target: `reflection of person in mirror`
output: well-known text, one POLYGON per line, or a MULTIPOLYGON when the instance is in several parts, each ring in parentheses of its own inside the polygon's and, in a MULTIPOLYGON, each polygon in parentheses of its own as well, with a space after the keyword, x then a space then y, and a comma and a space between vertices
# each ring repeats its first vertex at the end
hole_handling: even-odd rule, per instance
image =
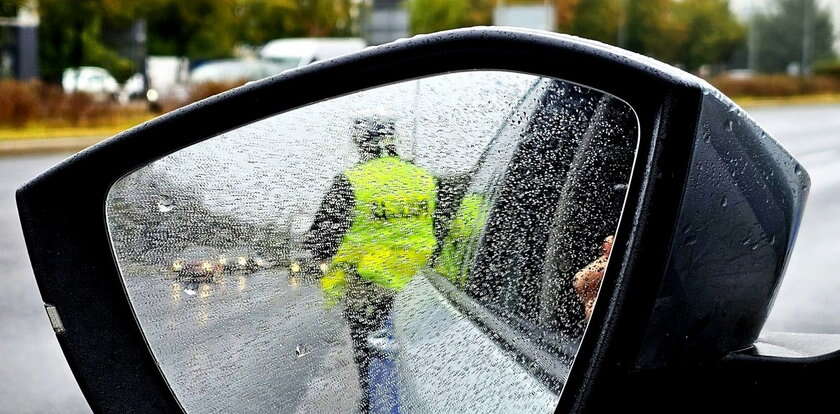
POLYGON ((594 306, 607 264, 614 240, 613 236, 608 236, 603 243, 600 256, 577 273, 574 278, 574 287, 582 302, 587 320, 591 317, 594 306))
POLYGON ((436 246, 432 221, 436 196, 436 180, 427 171, 400 158, 396 152, 394 120, 381 116, 365 116, 355 120, 352 128, 353 140, 359 149, 360 162, 334 179, 303 242, 318 262, 326 263, 320 283, 328 304, 343 306, 343 315, 349 328, 361 389, 360 409, 362 413, 368 412, 372 403, 370 391, 396 386, 394 381, 383 378, 381 366, 394 366, 390 355, 395 349, 390 331, 390 315, 395 293, 405 287, 417 271, 426 264, 436 246))

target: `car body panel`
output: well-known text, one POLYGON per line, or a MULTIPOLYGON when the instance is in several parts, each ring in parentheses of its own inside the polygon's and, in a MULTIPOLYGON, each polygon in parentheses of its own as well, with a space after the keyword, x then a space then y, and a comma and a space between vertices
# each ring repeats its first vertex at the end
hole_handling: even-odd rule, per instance
POLYGON ((409 412, 550 412, 557 403, 559 395, 526 370, 513 352, 506 351, 472 320, 459 310, 431 283, 428 274, 416 276, 396 298, 394 309, 394 329, 399 351, 397 362, 399 377, 400 409, 409 412), (488 377, 497 379, 488 388, 482 379, 488 377))

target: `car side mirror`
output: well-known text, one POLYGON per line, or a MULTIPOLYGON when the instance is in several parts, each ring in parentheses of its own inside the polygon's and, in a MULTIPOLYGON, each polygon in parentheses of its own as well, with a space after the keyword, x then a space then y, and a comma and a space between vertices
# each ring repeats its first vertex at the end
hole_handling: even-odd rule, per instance
MULTIPOLYGON (((544 32, 494 28, 471 28, 415 37, 282 73, 163 115, 80 153, 21 187, 16 197, 35 275, 64 353, 88 401, 95 410, 184 412, 253 410, 384 411, 596 411, 620 402, 628 407, 663 408, 669 399, 650 395, 688 396, 692 391, 676 383, 728 375, 727 385, 750 384, 756 396, 777 389, 757 378, 788 362, 749 353, 767 316, 795 239, 810 181, 803 168, 736 105, 700 79, 653 60, 595 42, 544 32)), ((834 357, 791 363, 824 370, 834 357)))

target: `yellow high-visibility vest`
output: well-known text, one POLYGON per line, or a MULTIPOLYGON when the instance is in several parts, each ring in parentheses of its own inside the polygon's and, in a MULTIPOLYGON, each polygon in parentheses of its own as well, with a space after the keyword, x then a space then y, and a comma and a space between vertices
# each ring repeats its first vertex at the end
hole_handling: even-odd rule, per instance
POLYGON ((396 290, 402 289, 427 262, 434 250, 436 244, 433 227, 433 218, 436 196, 436 183, 434 177, 423 169, 396 157, 382 157, 360 164, 344 173, 352 185, 355 201, 351 227, 346 233, 326 275, 321 280, 321 285, 328 297, 334 300, 340 298, 346 285, 347 271, 354 270, 359 277, 385 288, 396 290))
POLYGON ((487 209, 485 198, 478 194, 468 194, 461 202, 457 211, 450 224, 448 233, 443 242, 440 254, 437 258, 434 268, 437 272, 445 277, 458 287, 462 287, 467 283, 478 242, 487 220, 487 209))

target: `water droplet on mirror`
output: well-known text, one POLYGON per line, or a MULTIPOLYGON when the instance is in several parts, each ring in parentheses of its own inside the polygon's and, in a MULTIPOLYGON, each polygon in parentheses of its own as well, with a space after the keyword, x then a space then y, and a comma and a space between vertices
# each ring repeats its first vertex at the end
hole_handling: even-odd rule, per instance
POLYGON ((157 202, 157 208, 159 212, 164 213, 171 212, 174 208, 174 201, 170 197, 166 196, 161 196, 157 202))
POLYGON ((295 354, 297 358, 300 358, 310 353, 309 349, 308 348, 305 344, 298 344, 295 348, 295 354))

